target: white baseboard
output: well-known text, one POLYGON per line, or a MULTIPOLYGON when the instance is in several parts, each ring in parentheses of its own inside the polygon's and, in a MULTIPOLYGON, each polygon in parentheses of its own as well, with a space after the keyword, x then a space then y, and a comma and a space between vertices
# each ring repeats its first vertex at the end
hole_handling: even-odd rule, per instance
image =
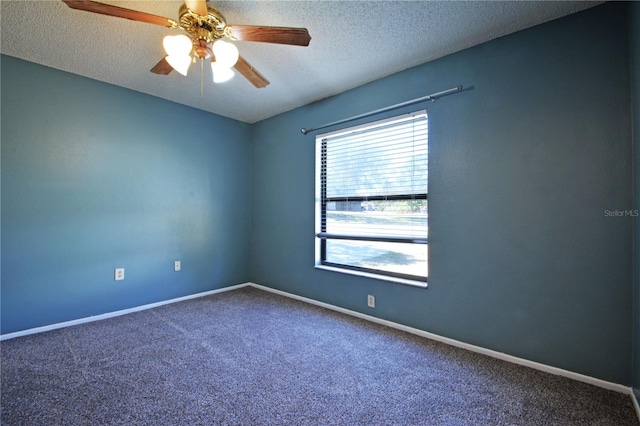
POLYGON ((632 388, 570 371, 532 361, 473 345, 407 326, 308 298, 254 283, 246 283, 222 288, 159 302, 103 314, 16 332, 0 335, 0 341, 86 323, 102 320, 149 309, 164 305, 207 296, 234 290, 249 286, 262 290, 342 313, 440 342, 502 360, 552 374, 561 376, 610 390, 631 395, 637 413, 640 420, 640 407, 632 388))
POLYGON ((626 394, 633 394, 633 390, 629 387, 551 366, 528 360, 445 337, 407 326, 332 305, 279 290, 253 283, 248 283, 252 287, 284 296, 318 306, 376 323, 423 337, 485 355, 516 364, 521 365, 552 374, 561 376, 600 387, 606 389, 626 394))
POLYGON ((106 319, 128 314, 153 308, 164 305, 202 297, 224 292, 230 291, 247 286, 247 283, 236 285, 222 288, 181 297, 144 305, 122 310, 107 313, 49 325, 34 328, 6 334, 0 335, 0 341, 2 341, 10 339, 53 330, 106 319))

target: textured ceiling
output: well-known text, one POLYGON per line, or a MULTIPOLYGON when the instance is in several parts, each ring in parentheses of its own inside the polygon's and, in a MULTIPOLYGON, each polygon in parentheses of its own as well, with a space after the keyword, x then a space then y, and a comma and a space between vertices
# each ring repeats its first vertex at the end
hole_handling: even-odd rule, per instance
MULTIPOLYGON (((228 83, 214 84, 211 79, 211 68, 204 67, 204 96, 201 97, 201 66, 192 66, 186 78, 175 72, 165 77, 148 72, 163 56, 162 37, 168 34, 176 34, 178 30, 70 9, 60 0, 35 1, 2 0, 0 4, 1 26, 0 51, 5 54, 152 95, 242 121, 252 123, 338 93, 408 68, 519 30, 591 7, 602 2, 470 1, 215 1, 209 2, 222 12, 229 24, 241 24, 304 27, 308 29, 312 37, 309 47, 243 42, 236 42, 242 56, 264 75, 271 83, 267 88, 257 89, 238 74, 228 83)), ((102 2, 176 19, 181 1, 107 1, 102 2)))

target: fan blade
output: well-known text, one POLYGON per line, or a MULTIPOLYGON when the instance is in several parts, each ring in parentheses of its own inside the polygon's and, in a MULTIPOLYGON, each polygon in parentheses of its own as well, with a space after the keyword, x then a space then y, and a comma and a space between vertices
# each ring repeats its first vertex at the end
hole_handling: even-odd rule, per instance
POLYGON ((162 58, 150 71, 153 73, 160 75, 167 75, 169 74, 173 71, 173 67, 166 61, 166 58, 162 58))
POLYGON ((95 13, 111 16, 129 19, 131 20, 169 27, 177 27, 177 22, 171 19, 139 11, 128 9, 88 0, 62 0, 66 5, 73 9, 82 10, 95 13))
POLYGON ((185 4, 187 7, 189 9, 197 14, 201 16, 206 16, 208 15, 208 11, 206 3, 206 0, 185 0, 185 4))
POLYGON ((308 46, 311 38, 306 28, 278 27, 242 25, 231 25, 226 28, 232 37, 238 40, 293 45, 308 46))
POLYGON ((263 76, 251 65, 242 57, 240 56, 237 62, 233 67, 257 88, 263 88, 269 85, 269 81, 263 76))

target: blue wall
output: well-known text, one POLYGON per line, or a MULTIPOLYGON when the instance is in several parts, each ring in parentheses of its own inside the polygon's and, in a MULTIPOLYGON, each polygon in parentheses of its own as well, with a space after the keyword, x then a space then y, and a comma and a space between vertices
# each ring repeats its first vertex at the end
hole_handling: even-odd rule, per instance
POLYGON ((630 93, 626 4, 612 3, 499 39, 405 71, 256 124, 253 145, 252 281, 480 346, 617 383, 631 385, 632 263, 632 217, 608 217, 604 211, 632 209, 630 93), (302 136, 300 127, 310 127, 460 85, 474 88, 427 105, 430 121, 430 262, 428 290, 314 269, 314 135, 302 136), (376 310, 366 308, 366 294, 376 295, 376 310))
MULTIPOLYGON (((634 167, 634 185, 635 209, 640 209, 640 3, 634 2, 631 6, 631 29, 630 33, 631 47, 631 57, 633 112, 634 167)), ((636 396, 640 402, 640 217, 635 217, 634 248, 634 326, 633 330, 634 336, 633 363, 633 385, 636 396)))
MULTIPOLYGON (((611 3, 437 60, 250 126, 117 87, 2 56, 1 334, 118 310, 240 283, 249 280, 477 345, 640 389, 640 277, 631 273, 640 253, 632 250, 632 218, 606 216, 604 211, 632 209, 631 110, 629 47, 638 67, 638 4, 633 5, 634 43, 628 44, 626 4, 611 3), (299 128, 313 126, 460 85, 474 88, 426 105, 430 118, 430 277, 428 290, 314 269, 314 137, 301 135, 299 128), (113 281, 114 267, 126 267, 124 282, 113 281), (376 310, 366 308, 366 294, 376 294, 376 310), (174 273, 172 263, 182 259, 183 272, 174 273), (635 283, 635 318, 632 311, 631 282, 635 283), (636 358, 632 365, 632 332, 636 358)), ((633 114, 636 153, 634 167, 639 170, 639 107, 633 114)), ((638 76, 635 72, 633 99, 638 104, 638 76)))
POLYGON ((2 55, 2 300, 2 334, 100 314, 240 283, 249 280, 248 268, 250 220, 250 146, 248 125, 110 85, 29 63, 2 55), (125 281, 115 282, 113 276, 115 267, 125 267, 125 281), (173 272, 173 260, 182 260, 182 272, 173 272))

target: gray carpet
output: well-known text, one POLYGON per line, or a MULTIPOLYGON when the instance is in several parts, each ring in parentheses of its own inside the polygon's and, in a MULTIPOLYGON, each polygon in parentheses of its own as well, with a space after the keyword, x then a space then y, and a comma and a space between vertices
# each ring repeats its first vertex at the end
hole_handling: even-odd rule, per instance
POLYGON ((1 342, 1 425, 384 425, 638 425, 629 396, 494 359, 251 288, 242 289, 100 321, 1 342))

